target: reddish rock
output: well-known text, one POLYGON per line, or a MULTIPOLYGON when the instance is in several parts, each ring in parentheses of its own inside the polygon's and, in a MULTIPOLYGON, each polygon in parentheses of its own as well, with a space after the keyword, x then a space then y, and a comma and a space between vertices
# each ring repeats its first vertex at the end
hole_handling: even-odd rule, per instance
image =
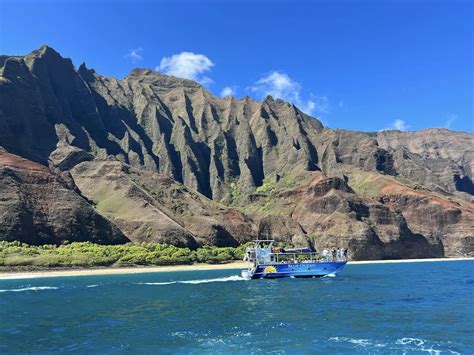
POLYGON ((46 167, 9 153, 0 148, 0 239, 8 241, 16 240, 34 245, 49 244, 58 244, 68 241, 90 241, 101 244, 116 244, 125 243, 129 241, 117 227, 95 211, 93 207, 81 196, 71 189, 65 181, 46 167))

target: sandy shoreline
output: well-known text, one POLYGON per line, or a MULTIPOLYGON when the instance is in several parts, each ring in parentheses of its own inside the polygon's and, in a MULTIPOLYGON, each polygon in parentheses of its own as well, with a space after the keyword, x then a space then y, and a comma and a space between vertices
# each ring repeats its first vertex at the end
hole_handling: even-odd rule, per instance
MULTIPOLYGON (((0 272, 0 280, 11 279, 24 279, 31 278, 54 277, 84 276, 99 275, 131 274, 142 273, 170 272, 181 271, 215 270, 234 269, 243 269, 247 267, 247 263, 240 261, 237 261, 224 264, 201 264, 185 265, 163 266, 139 267, 117 268, 74 269, 68 270, 28 271, 24 272, 22 271, 0 272)), ((423 262, 444 262, 466 260, 474 260, 474 258, 437 258, 433 259, 414 259, 392 260, 349 261, 348 264, 375 264, 398 263, 423 262)))

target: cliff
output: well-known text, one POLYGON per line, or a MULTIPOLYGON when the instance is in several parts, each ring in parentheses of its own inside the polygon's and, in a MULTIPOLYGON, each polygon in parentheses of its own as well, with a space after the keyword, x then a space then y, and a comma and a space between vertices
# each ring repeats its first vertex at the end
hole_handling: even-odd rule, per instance
POLYGON ((24 56, 0 56, 0 145, 9 152, 69 175, 76 186, 75 193, 96 205, 97 212, 117 226, 132 241, 154 241, 194 247, 201 245, 232 245, 264 235, 295 244, 313 244, 317 246, 348 245, 356 258, 394 258, 468 255, 473 253, 473 134, 436 129, 413 132, 388 131, 371 133, 329 129, 291 104, 271 97, 259 102, 247 97, 239 100, 232 97, 217 98, 196 82, 167 76, 147 69, 136 69, 123 79, 104 77, 83 64, 77 69, 50 47, 43 47, 24 56))

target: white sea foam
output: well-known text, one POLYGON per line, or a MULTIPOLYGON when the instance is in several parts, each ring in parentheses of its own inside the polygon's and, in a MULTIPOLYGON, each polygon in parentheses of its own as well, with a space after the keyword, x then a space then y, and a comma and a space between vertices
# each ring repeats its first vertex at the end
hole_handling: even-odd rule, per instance
POLYGON ((14 292, 33 291, 50 290, 54 290, 59 288, 57 287, 42 286, 38 286, 36 287, 32 287, 13 289, 0 289, 0 293, 7 292, 14 292))
POLYGON ((173 332, 172 331, 171 336, 175 337, 184 338, 196 337, 197 335, 197 334, 191 331, 176 331, 178 332, 173 332))
POLYGON ((147 282, 139 283, 137 284, 144 285, 168 285, 177 283, 177 281, 173 281, 169 282, 147 282))
POLYGON ((208 279, 194 280, 182 281, 178 281, 178 283, 191 284, 196 284, 207 283, 218 282, 237 281, 244 281, 245 279, 240 276, 235 275, 233 276, 226 277, 220 278, 208 279))
POLYGON ((456 354, 461 354, 458 352, 447 349, 435 349, 432 347, 444 347, 443 345, 437 344, 428 344, 425 340, 417 338, 405 337, 406 338, 397 339, 395 344, 404 346, 408 348, 408 350, 414 350, 418 351, 425 352, 436 355, 445 353, 456 354))
POLYGON ((353 344, 357 346, 366 347, 384 347, 388 344, 374 342, 368 339, 363 339, 344 337, 333 337, 328 340, 339 342, 347 342, 353 344))
POLYGON ((424 344, 425 342, 424 340, 416 338, 404 338, 400 339, 397 339, 396 344, 403 345, 411 345, 420 346, 424 344))
POLYGON ((329 274, 325 275, 325 277, 336 277, 336 274, 334 273, 329 274))
POLYGON ((19 279, 29 279, 34 278, 47 277, 47 276, 31 274, 22 275, 20 274, 11 274, 13 275, 6 276, 2 276, 1 275, 0 280, 19 279))
POLYGON ((434 349, 434 347, 440 347, 440 344, 433 344, 429 345, 425 340, 417 338, 405 337, 406 338, 397 339, 394 343, 393 341, 385 342, 380 342, 376 340, 368 339, 361 339, 345 337, 333 337, 328 339, 331 341, 351 343, 358 347, 361 347, 365 349, 386 347, 386 349, 395 350, 393 351, 412 352, 414 351, 419 352, 427 352, 436 355, 445 353, 456 354, 460 353, 447 349, 434 349))
POLYGON ((88 288, 92 288, 100 286, 98 284, 94 284, 93 285, 89 285, 85 286, 88 288))
POLYGON ((240 276, 235 275, 233 276, 210 279, 186 280, 181 281, 159 282, 149 282, 139 283, 137 284, 146 285, 162 285, 179 284, 177 283, 184 284, 198 284, 207 283, 218 282, 239 281, 244 281, 245 279, 240 276))

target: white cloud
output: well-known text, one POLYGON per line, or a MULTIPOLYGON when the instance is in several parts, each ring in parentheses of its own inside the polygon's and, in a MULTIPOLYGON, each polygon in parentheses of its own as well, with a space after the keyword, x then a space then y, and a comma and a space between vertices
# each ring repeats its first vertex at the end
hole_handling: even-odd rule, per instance
POLYGON ((379 131, 392 130, 407 131, 410 127, 405 121, 400 119, 397 119, 393 122, 392 122, 390 126, 379 131))
POLYGON ((257 81, 254 85, 250 87, 250 90, 258 95, 258 96, 263 97, 270 95, 275 98, 279 98, 290 102, 296 105, 304 112, 308 114, 316 113, 327 114, 330 112, 330 108, 329 99, 325 96, 318 96, 310 95, 310 99, 306 100, 302 99, 301 94, 301 85, 289 77, 286 73, 279 71, 273 71, 268 74, 257 81))
POLYGON ((327 96, 319 96, 311 95, 311 99, 315 102, 314 103, 315 112, 323 115, 331 113, 332 109, 329 99, 327 96))
POLYGON ((300 101, 300 91, 301 89, 300 84, 294 81, 286 74, 282 72, 274 71, 265 76, 258 80, 250 89, 257 94, 261 96, 265 96, 270 95, 275 98, 279 98, 284 99, 290 101, 300 101))
POLYGON ((127 53, 125 57, 131 59, 132 62, 135 63, 139 62, 139 61, 143 60, 143 56, 142 54, 143 50, 140 46, 139 48, 132 49, 127 53))
POLYGON ((236 87, 235 87, 228 86, 223 88, 220 94, 221 97, 231 96, 235 96, 236 94, 236 87))
MULTIPOLYGON (((316 104, 314 101, 310 100, 308 100, 305 104, 304 102, 300 108, 302 111, 308 114, 311 114, 314 110, 316 108, 316 104)), ((297 105, 299 108, 298 104, 297 105)))
POLYGON ((453 122, 457 120, 459 116, 458 115, 454 113, 451 113, 447 115, 447 118, 445 122, 444 126, 446 129, 450 129, 453 123, 453 122))
POLYGON ((212 83, 212 79, 202 75, 204 73, 210 70, 215 65, 206 55, 189 52, 182 52, 182 53, 162 58, 160 65, 155 69, 168 75, 197 81, 204 85, 212 83))

